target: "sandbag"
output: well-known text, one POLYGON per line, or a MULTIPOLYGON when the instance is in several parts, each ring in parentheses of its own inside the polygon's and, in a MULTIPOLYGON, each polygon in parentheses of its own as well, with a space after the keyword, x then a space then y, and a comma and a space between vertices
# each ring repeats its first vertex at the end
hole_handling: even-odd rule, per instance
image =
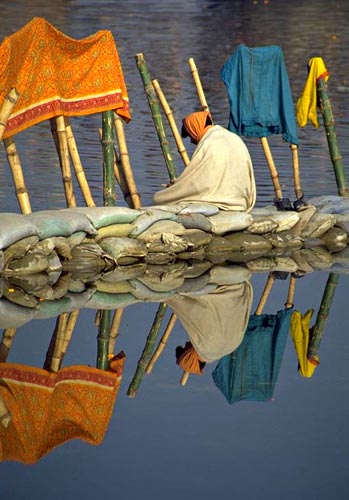
POLYGON ((315 213, 302 232, 301 235, 302 238, 319 238, 335 225, 336 221, 336 216, 329 214, 325 214, 315 213))
POLYGON ((80 213, 75 209, 64 209, 60 210, 50 210, 40 211, 22 216, 27 220, 37 227, 39 238, 44 239, 56 236, 62 236, 67 237, 78 231, 83 231, 88 234, 93 235, 97 234, 97 232, 88 218, 84 214, 80 213))
POLYGON ((96 310, 100 309, 105 310, 112 310, 126 307, 135 304, 140 301, 130 293, 114 294, 96 291, 93 295, 87 302, 84 306, 84 308, 92 309, 96 310))
POLYGON ((183 225, 187 229, 198 229, 206 232, 210 232, 212 228, 211 223, 207 217, 200 213, 187 213, 183 214, 178 214, 178 222, 183 225))
POLYGON ((133 287, 132 295, 138 299, 144 301, 163 302, 171 298, 175 293, 175 291, 171 291, 159 292, 152 290, 140 281, 137 279, 133 280, 130 280, 130 282, 133 287))
POLYGON ((138 236, 138 240, 139 239, 146 242, 151 241, 154 239, 158 239, 163 233, 169 233, 175 235, 183 235, 185 232, 185 227, 181 224, 176 221, 168 220, 160 220, 152 224, 144 231, 138 236))
POLYGON ((113 282, 117 282, 132 279, 143 275, 148 266, 144 263, 139 263, 129 266, 117 267, 109 272, 102 275, 101 278, 102 281, 113 282))
POLYGON ((311 198, 307 203, 314 205, 317 209, 318 213, 327 214, 340 214, 344 211, 349 210, 349 199, 338 195, 325 195, 311 198))
POLYGON ((126 207, 102 206, 104 207, 79 207, 75 209, 78 213, 85 215, 90 220, 94 227, 94 228, 99 229, 106 226, 114 224, 118 224, 129 223, 133 222, 142 212, 139 210, 133 209, 126 207))
POLYGON ((244 212, 224 211, 221 210, 216 214, 208 218, 211 224, 211 231, 215 234, 219 235, 230 232, 235 231, 240 231, 247 228, 253 221, 252 216, 249 214, 244 212))
POLYGON ((258 217, 253 217, 253 221, 251 225, 245 230, 251 234, 255 234, 260 235, 273 232, 278 226, 278 224, 271 219, 267 217, 261 216, 262 217, 256 216, 258 217))
POLYGON ((100 245, 103 250, 113 258, 117 262, 122 257, 132 257, 141 258, 148 254, 145 246, 143 242, 139 240, 131 238, 116 238, 110 237, 104 239, 100 241, 100 245))
POLYGON ((163 220, 168 220, 177 221, 177 217, 176 214, 171 213, 160 210, 154 209, 149 209, 142 212, 133 223, 134 228, 129 235, 130 237, 135 238, 141 234, 153 224, 158 221, 163 220))
POLYGON ((39 233, 39 229, 29 220, 25 218, 25 216, 18 214, 5 213, 1 213, 0 226, 0 249, 4 249, 8 247, 19 240, 23 239, 30 236, 37 236, 39 233))
POLYGON ((17 328, 31 321, 35 317, 36 311, 35 309, 26 307, 19 306, 5 298, 0 298, 0 329, 17 328))
POLYGON ((103 227, 99 228, 97 234, 94 239, 97 242, 105 238, 110 237, 127 237, 133 229, 133 225, 128 223, 123 223, 125 224, 113 224, 103 227))
POLYGON ((217 206, 210 204, 199 202, 193 202, 189 203, 179 203, 182 207, 178 214, 181 215, 191 214, 195 214, 195 213, 204 215, 207 217, 212 216, 219 213, 219 210, 217 206))

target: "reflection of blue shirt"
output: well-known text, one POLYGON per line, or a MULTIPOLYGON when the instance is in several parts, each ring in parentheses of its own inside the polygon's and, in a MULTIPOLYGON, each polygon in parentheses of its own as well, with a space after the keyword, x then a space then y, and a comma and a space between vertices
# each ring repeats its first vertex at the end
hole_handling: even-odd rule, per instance
POLYGON ((226 62, 221 71, 221 77, 226 87, 230 106, 229 130, 242 136, 265 137, 275 134, 281 134, 285 141, 298 145, 295 115, 287 71, 282 50, 279 46, 270 46, 254 48, 250 48, 240 44, 235 52, 226 62))

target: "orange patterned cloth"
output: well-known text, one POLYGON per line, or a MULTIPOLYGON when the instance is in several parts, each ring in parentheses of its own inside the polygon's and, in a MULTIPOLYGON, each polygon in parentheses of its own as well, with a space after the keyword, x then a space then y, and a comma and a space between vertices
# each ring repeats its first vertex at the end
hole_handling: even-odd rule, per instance
POLYGON ((78 40, 73 39, 60 32, 43 18, 35 17, 19 31, 4 39, 0 46, 0 107, 11 88, 16 88, 20 96, 9 118, 4 134, 4 139, 42 121, 59 115, 72 116, 86 115, 108 110, 115 110, 126 122, 130 120, 128 95, 115 41, 110 31, 102 30, 88 37, 78 40))
POLYGON ((73 366, 64 368, 55 373, 24 365, 5 363, 0 363, 0 393, 11 416, 11 420, 7 428, 0 425, 0 461, 16 461, 27 464, 33 464, 58 446, 70 440, 79 439, 94 445, 101 444, 108 427, 117 395, 121 382, 125 357, 123 352, 111 359, 109 371, 105 371, 87 366, 73 366))

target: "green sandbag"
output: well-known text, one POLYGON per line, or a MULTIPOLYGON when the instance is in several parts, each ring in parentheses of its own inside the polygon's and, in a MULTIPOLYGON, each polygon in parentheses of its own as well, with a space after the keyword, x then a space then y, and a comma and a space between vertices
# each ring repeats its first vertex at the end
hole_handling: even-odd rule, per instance
POLYGON ((56 236, 61 236, 70 237, 74 232, 83 231, 91 235, 95 235, 97 232, 89 220, 84 214, 80 213, 75 209, 64 209, 60 210, 48 210, 31 213, 32 214, 22 215, 28 221, 37 227, 39 238, 44 239, 56 236))
POLYGON ((160 238, 163 233, 167 233, 179 236, 184 234, 186 230, 183 225, 175 221, 171 220, 160 220, 152 224, 144 231, 138 236, 138 240, 139 239, 146 242, 156 239, 160 238))
POLYGON ((38 228, 33 224, 30 220, 26 219, 24 215, 7 213, 1 213, 0 236, 0 249, 4 249, 16 242, 30 236, 37 236, 39 232, 38 228))
POLYGON ((29 322, 34 318, 36 313, 36 309, 21 306, 16 304, 5 298, 0 298, 0 329, 17 328, 29 322))
POLYGON ((250 214, 243 212, 221 211, 215 215, 208 217, 211 224, 211 230, 214 234, 219 235, 230 232, 235 231, 240 231, 247 228, 253 221, 252 217, 250 214))
POLYGON ((95 228, 98 229, 110 225, 115 224, 132 223, 142 212, 138 210, 125 207, 112 207, 114 206, 106 207, 79 207, 75 209, 78 212, 87 216, 95 228))
POLYGON ((133 238, 137 237, 141 234, 149 227, 156 222, 162 220, 168 220, 177 221, 177 217, 176 214, 171 213, 160 210, 152 209, 148 209, 143 212, 133 223, 134 227, 129 236, 133 238))
POLYGON ((84 308, 93 309, 112 310, 126 307, 137 303, 139 300, 130 293, 114 294, 96 291, 89 301, 85 304, 84 308))
POLYGON ((190 213, 186 214, 178 214, 178 222, 182 224, 186 229, 198 229, 206 232, 210 232, 212 228, 212 225, 210 221, 207 217, 200 213, 190 213))
POLYGON ((63 313, 67 312, 71 312, 73 309, 71 300, 67 296, 59 299, 53 300, 46 300, 39 303, 38 310, 37 315, 36 313, 35 319, 43 319, 55 317, 63 313))

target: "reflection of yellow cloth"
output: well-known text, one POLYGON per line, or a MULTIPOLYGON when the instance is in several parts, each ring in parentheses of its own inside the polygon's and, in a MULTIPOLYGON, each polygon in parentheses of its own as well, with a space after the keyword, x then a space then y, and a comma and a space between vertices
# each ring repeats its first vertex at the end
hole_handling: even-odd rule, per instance
POLYGON ((319 126, 317 115, 317 81, 323 78, 327 83, 329 76, 329 74, 321 57, 315 57, 310 59, 308 64, 309 70, 308 76, 301 96, 298 100, 297 105, 297 121, 300 127, 304 127, 308 122, 309 119, 317 129, 319 126))
POLYGON ((128 97, 118 54, 112 32, 103 30, 81 40, 75 40, 63 34, 42 18, 36 17, 19 31, 4 39, 0 46, 0 106, 11 88, 15 87, 20 94, 19 98, 9 119, 4 134, 5 138, 46 119, 60 115, 71 116, 86 115, 112 109, 125 119, 130 120, 128 97))
POLYGON ((80 439, 94 445, 100 444, 108 427, 116 397, 121 383, 125 355, 121 353, 112 360, 110 370, 105 371, 85 366, 75 366, 64 368, 55 373, 51 373, 45 370, 18 364, 0 363, 0 392, 11 415, 11 421, 6 429, 0 425, 0 461, 17 461, 28 464, 34 463, 58 446, 72 439, 80 439))
POLYGON ((304 316, 298 311, 293 311, 291 318, 290 331, 297 355, 298 359, 298 369, 300 374, 305 377, 312 377, 316 367, 319 363, 318 358, 310 360, 307 356, 309 341, 309 327, 311 318, 315 310, 309 309, 304 316))

